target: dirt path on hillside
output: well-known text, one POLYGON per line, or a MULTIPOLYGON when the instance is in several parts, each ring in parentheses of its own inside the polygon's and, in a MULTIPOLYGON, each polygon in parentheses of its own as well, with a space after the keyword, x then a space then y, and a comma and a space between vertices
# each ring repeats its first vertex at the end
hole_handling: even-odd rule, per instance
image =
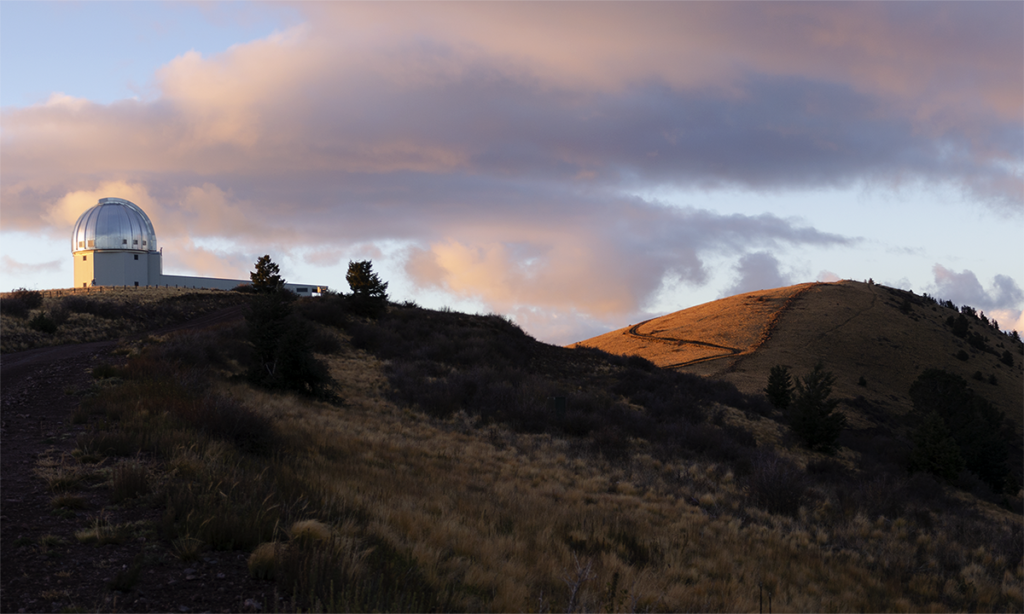
POLYGON ((730 347, 703 341, 697 340, 660 336, 639 332, 640 327, 653 320, 647 320, 631 327, 628 331, 629 335, 642 340, 655 342, 668 343, 674 345, 694 345, 719 349, 726 350, 726 353, 713 355, 665 366, 664 368, 670 369, 722 358, 733 356, 742 352, 739 348, 730 347))
MULTIPOLYGON (((69 456, 86 425, 71 425, 70 414, 93 384, 92 367, 123 362, 123 358, 112 353, 117 341, 105 341, 82 344, 46 347, 0 356, 0 525, 0 612, 127 611, 139 612, 256 611, 274 597, 272 584, 251 579, 246 568, 247 552, 207 552, 189 563, 174 556, 168 544, 161 541, 152 529, 162 513, 158 506, 131 503, 113 506, 106 481, 113 459, 94 465, 82 465, 69 456), (70 474, 83 469, 90 473, 69 492, 78 498, 82 509, 54 508, 54 494, 36 470, 47 463, 70 474), (130 537, 117 544, 80 544, 74 533, 96 525, 97 521, 117 525, 137 523, 130 537), (124 591, 113 590, 112 583, 138 568, 138 581, 124 591)), ((244 306, 235 306, 207 314, 189 322, 140 335, 170 332, 236 321, 244 316, 244 306)), ((154 460, 140 457, 142 463, 153 464, 154 460)))
POLYGON ((628 335, 645 341, 666 343, 680 346, 685 345, 693 345, 724 350, 724 352, 671 364, 663 365, 664 369, 676 369, 707 362, 731 358, 735 359, 729 370, 735 369, 740 359, 753 353, 768 341, 781 319, 792 307, 799 297, 808 291, 821 285, 816 283, 802 288, 786 299, 782 306, 771 315, 766 322, 758 340, 753 346, 745 349, 722 345, 696 339, 691 339, 663 336, 641 332, 640 327, 654 320, 648 320, 633 326, 627 331, 628 335))

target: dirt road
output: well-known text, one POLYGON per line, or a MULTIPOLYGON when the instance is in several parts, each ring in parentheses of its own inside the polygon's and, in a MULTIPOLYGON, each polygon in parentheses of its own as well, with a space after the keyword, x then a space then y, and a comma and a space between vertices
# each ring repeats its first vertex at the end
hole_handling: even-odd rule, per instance
MULTIPOLYGON (((183 562, 153 530, 161 515, 160 507, 135 503, 111 504, 110 488, 104 482, 115 459, 84 466, 70 456, 79 435, 89 427, 71 424, 70 415, 93 384, 91 370, 98 364, 122 362, 123 358, 112 354, 116 341, 101 342, 41 348, 0 356, 0 612, 117 611, 153 612, 228 611, 255 611, 273 597, 273 585, 248 577, 246 552, 205 552, 199 559, 183 562), (100 545, 80 543, 75 534, 99 522, 134 527, 130 537, 119 543, 100 545), (48 466, 82 478, 69 492, 78 502, 70 507, 58 507, 55 493, 37 472, 48 466), (135 568, 139 577, 127 590, 115 590, 135 568)), ((244 306, 232 306, 150 334, 204 327, 236 321, 244 316, 244 306)), ((155 464, 153 459, 139 457, 142 464, 155 464)))

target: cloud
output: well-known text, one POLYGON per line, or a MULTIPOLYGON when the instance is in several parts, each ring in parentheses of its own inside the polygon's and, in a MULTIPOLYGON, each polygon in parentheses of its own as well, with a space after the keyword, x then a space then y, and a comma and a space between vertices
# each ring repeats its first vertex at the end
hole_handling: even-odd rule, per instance
POLYGON ((163 264, 165 274, 172 275, 194 275, 207 277, 246 280, 255 260, 252 255, 232 251, 216 250, 196 245, 191 239, 184 238, 176 242, 172 250, 169 250, 163 264))
POLYGON ((694 286, 708 284, 711 256, 739 257, 734 288, 789 284, 772 252, 781 246, 854 246, 857 241, 772 215, 725 215, 698 208, 678 209, 622 196, 647 186, 766 191, 918 183, 959 187, 970 199, 1013 217, 1022 212, 1024 73, 1019 51, 1024 31, 1024 8, 1019 4, 851 3, 847 4, 709 3, 392 4, 312 3, 297 5, 309 22, 210 56, 184 52, 155 74, 156 97, 103 105, 56 94, 40 105, 2 109, 2 230, 63 231, 99 197, 117 195, 136 202, 152 216, 161 246, 174 246, 166 265, 218 276, 250 265, 252 254, 300 252, 304 262, 330 267, 363 246, 396 242, 408 246, 405 274, 422 288, 439 289, 536 322, 609 322, 636 313, 669 277, 694 286))
POLYGON ((510 313, 526 307, 563 315, 571 313, 612 323, 638 313, 668 277, 696 286, 707 283, 706 259, 713 255, 732 255, 756 246, 803 245, 850 245, 854 240, 798 226, 770 215, 720 215, 706 210, 665 208, 636 199, 592 203, 588 206, 566 207, 550 212, 544 225, 523 224, 522 219, 493 219, 483 214, 460 225, 445 226, 448 238, 409 250, 405 273, 419 287, 441 289, 461 297, 478 299, 497 310, 510 313))
POLYGON ((767 252, 755 252, 743 255, 734 268, 738 276, 734 284, 724 291, 723 296, 730 296, 758 290, 788 286, 793 283, 791 277, 780 272, 780 263, 774 256, 767 252))
POLYGON ((144 185, 117 180, 101 182, 97 188, 91 189, 85 189, 69 192, 47 206, 41 219, 52 226, 70 229, 87 209, 97 204, 99 199, 109 197, 124 198, 138 205, 152 217, 159 208, 144 185))
POLYGON ((817 281, 829 283, 834 282, 842 280, 838 275, 828 270, 821 270, 816 277, 817 281))
POLYGON ((958 305, 969 305, 999 318, 1004 326, 1008 324, 1020 330, 1020 323, 1024 306, 1024 292, 1013 278, 1005 275, 996 275, 989 290, 985 290, 973 272, 968 269, 958 273, 935 263, 933 268, 935 284, 929 291, 938 299, 949 300, 958 305))
POLYGON ((13 274, 17 276, 44 273, 62 270, 63 260, 56 260, 40 263, 23 263, 5 254, 3 258, 4 271, 9 274, 13 274))

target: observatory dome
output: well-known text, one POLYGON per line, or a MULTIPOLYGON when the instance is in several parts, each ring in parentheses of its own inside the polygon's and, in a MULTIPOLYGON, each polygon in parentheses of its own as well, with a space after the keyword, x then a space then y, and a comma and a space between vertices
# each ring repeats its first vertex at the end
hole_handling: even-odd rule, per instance
POLYGON ((123 250, 152 252, 157 250, 156 236, 152 223, 145 212, 139 207, 130 201, 118 198, 101 198, 97 204, 83 213, 75 224, 72 239, 72 252, 92 250, 123 250))

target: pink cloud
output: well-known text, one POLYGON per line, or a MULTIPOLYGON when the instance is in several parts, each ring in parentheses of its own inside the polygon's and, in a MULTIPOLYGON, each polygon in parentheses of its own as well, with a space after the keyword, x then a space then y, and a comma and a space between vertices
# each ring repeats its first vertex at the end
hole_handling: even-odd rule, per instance
POLYGON ((3 257, 3 264, 5 272, 17 275, 36 274, 61 270, 64 260, 56 260, 40 263, 25 263, 17 260, 5 254, 3 257))

